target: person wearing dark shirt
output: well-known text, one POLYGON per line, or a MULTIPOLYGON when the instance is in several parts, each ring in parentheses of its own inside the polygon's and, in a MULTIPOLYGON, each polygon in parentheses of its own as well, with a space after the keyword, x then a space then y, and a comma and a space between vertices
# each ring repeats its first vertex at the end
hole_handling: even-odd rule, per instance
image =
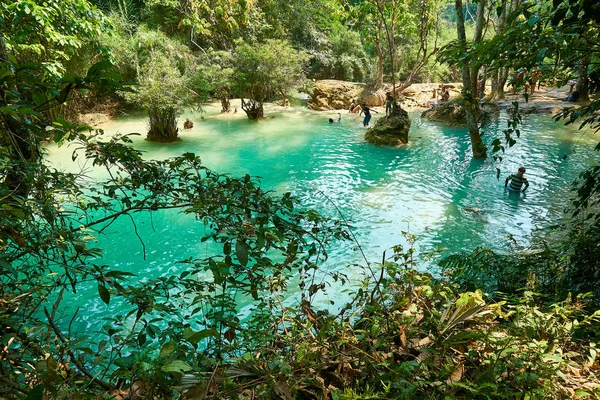
POLYGON ((391 92, 387 92, 386 95, 386 115, 391 115, 392 111, 393 101, 394 103, 394 98, 391 94, 391 92))
POLYGON ((566 100, 568 102, 576 102, 578 101, 580 96, 578 91, 575 91, 570 94, 569 95, 566 100))
POLYGON ((527 179, 523 176, 526 171, 524 167, 519 167, 517 174, 513 174, 506 178, 505 184, 505 188, 507 188, 512 191, 521 191, 521 187, 524 185, 523 193, 529 186, 527 179), (510 180, 510 187, 508 185, 510 180))
MULTIPOLYGON (((366 127, 369 125, 369 122, 371 118, 372 117, 370 111, 372 110, 365 104, 363 104, 362 107, 362 109, 359 115, 361 115, 363 112, 365 115, 365 117, 363 121, 363 126, 366 127)), ((371 111, 378 113, 377 111, 373 110, 371 111)))

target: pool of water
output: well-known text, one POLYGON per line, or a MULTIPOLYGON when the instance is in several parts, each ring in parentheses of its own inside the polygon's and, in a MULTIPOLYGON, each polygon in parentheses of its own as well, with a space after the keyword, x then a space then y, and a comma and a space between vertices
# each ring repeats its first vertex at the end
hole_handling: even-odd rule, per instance
MULTIPOLYGON (((421 120, 417 113, 413 114, 409 145, 399 148, 381 148, 366 143, 363 138, 365 131, 358 116, 342 114, 342 124, 328 124, 327 119, 336 113, 315 112, 302 108, 289 109, 269 108, 266 113, 274 118, 256 122, 247 120, 244 113, 220 115, 216 107, 208 106, 204 115, 183 114, 181 122, 188 116, 196 123, 193 129, 181 132, 181 142, 171 144, 157 144, 143 140, 144 135, 134 138, 135 147, 145 152, 147 158, 161 159, 189 152, 197 153, 210 169, 235 176, 247 174, 259 177, 264 188, 280 193, 292 191, 304 206, 314 208, 329 216, 350 219, 356 237, 370 261, 380 260, 382 252, 394 245, 405 243, 402 232, 410 232, 418 237, 417 247, 420 252, 444 248, 449 253, 485 246, 499 251, 508 248, 509 237, 526 246, 536 229, 555 223, 568 203, 570 186, 580 172, 598 156, 593 150, 594 138, 556 123, 548 116, 526 116, 518 144, 507 151, 502 162, 473 160, 468 135, 465 128, 453 128, 421 120), (504 178, 521 166, 526 167, 531 186, 526 195, 509 194, 504 191, 504 178), (470 212, 464 208, 479 208, 481 213, 470 212), (500 181, 496 177, 496 167, 502 170, 500 181)), ((142 278, 151 278, 180 271, 179 259, 206 256, 210 251, 209 245, 200 242, 199 223, 189 216, 170 212, 155 214, 152 221, 146 216, 138 216, 138 228, 148 251, 144 260, 142 246, 126 218, 112 225, 98 239, 98 245, 104 249, 103 263, 111 268, 134 272, 142 278)), ((78 292, 68 301, 69 307, 82 306, 88 310, 78 323, 90 327, 96 315, 108 310, 91 289, 78 292)), ((344 243, 331 250, 328 265, 332 268, 343 268, 363 260, 354 243, 344 243)), ((145 116, 137 115, 122 118, 104 126, 106 133, 146 132, 145 116)), ((71 147, 49 148, 49 160, 61 169, 76 170, 82 167, 81 161, 71 162, 71 147)), ((506 126, 505 116, 485 129, 485 142, 490 143, 506 126)), ((102 173, 91 170, 91 176, 102 173)))

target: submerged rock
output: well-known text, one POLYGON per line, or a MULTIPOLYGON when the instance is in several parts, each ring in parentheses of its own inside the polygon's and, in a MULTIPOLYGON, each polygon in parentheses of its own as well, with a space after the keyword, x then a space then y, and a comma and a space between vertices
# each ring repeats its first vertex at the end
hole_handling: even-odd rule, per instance
POLYGON ((397 146, 408 143, 408 136, 411 124, 409 117, 407 112, 398 107, 391 114, 379 119, 373 127, 369 129, 365 135, 365 139, 370 143, 381 146, 397 146))

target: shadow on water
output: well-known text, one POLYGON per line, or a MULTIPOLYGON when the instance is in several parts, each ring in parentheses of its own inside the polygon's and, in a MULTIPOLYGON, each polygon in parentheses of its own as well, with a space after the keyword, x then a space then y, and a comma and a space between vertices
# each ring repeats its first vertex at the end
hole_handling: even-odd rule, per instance
MULTIPOLYGON (((507 150, 502 163, 472 160, 467 130, 423 121, 412 114, 411 142, 402 148, 381 148, 365 143, 361 117, 342 113, 342 124, 330 124, 326 121, 337 113, 314 112, 301 108, 269 107, 266 112, 275 117, 252 123, 238 107, 238 113, 220 114, 218 107, 207 107, 203 120, 199 114, 193 115, 194 129, 181 131, 181 141, 169 145, 146 142, 143 135, 134 139, 135 147, 144 151, 147 158, 163 159, 189 152, 198 154, 206 166, 218 172, 236 176, 247 174, 262 177, 261 186, 278 194, 290 191, 298 197, 303 207, 313 208, 328 216, 339 217, 338 211, 350 221, 355 235, 370 260, 379 261, 384 250, 405 242, 401 232, 409 231, 418 237, 418 249, 427 251, 444 246, 450 252, 469 251, 480 245, 503 251, 506 247, 504 237, 513 236, 521 244, 528 245, 534 229, 554 223, 568 202, 571 183, 580 171, 597 160, 593 139, 581 138, 579 133, 556 124, 548 117, 535 115, 525 118, 518 144, 507 150), (531 186, 526 196, 516 197, 504 192, 504 177, 525 165, 531 186), (481 209, 482 213, 466 211, 465 207, 481 209), (500 181, 496 177, 496 166, 502 169, 500 181)), ((217 250, 200 242, 202 225, 192 217, 174 212, 155 213, 152 220, 147 216, 137 216, 139 232, 149 251, 144 261, 141 244, 132 231, 130 221, 117 221, 98 240, 98 246, 105 249, 101 263, 111 268, 137 273, 143 280, 180 272, 183 267, 175 261, 189 257, 207 257, 217 250)), ((359 272, 348 265, 363 261, 353 242, 332 246, 326 268, 343 268, 351 275, 359 272)), ((90 324, 106 309, 90 292, 82 291, 69 300, 74 308, 85 303, 89 311, 84 320, 90 324)), ((114 122, 105 127, 107 133, 145 132, 146 116, 131 116, 114 122)), ((71 161, 71 149, 48 146, 50 161, 63 169, 78 168, 71 161)), ((505 116, 487 128, 484 138, 488 144, 499 135, 507 120, 505 116)))

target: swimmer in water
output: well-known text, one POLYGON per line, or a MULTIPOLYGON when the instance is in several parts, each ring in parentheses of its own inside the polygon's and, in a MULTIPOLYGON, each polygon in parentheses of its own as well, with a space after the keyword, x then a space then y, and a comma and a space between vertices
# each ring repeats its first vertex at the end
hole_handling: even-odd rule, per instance
POLYGON ((337 121, 335 121, 331 118, 329 118, 329 123, 332 124, 335 122, 340 123, 341 123, 341 113, 338 113, 338 117, 339 116, 337 121))
POLYGON ((528 180, 523 176, 526 171, 524 167, 519 167, 517 174, 513 174, 506 178, 505 185, 505 189, 518 192, 521 191, 521 187, 525 184, 525 188, 521 192, 525 192, 529 186, 528 180), (510 186, 508 186, 509 180, 510 182, 510 186))

